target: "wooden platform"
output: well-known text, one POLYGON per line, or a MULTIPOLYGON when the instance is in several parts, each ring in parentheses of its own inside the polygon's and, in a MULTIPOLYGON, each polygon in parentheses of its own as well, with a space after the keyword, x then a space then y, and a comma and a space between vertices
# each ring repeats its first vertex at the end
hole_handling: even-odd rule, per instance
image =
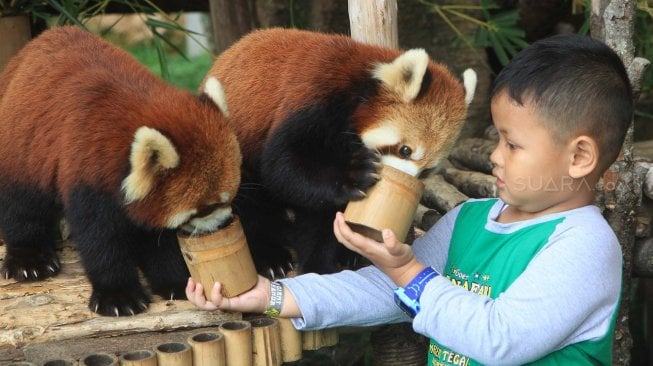
MULTIPOLYGON (((17 283, 13 280, 0 279, 0 365, 17 360, 26 360, 38 363, 46 359, 59 358, 78 358, 91 352, 106 352, 121 353, 150 347, 157 342, 164 343, 164 339, 176 340, 185 339, 189 333, 216 326, 226 320, 241 319, 241 313, 211 312, 198 310, 186 300, 167 301, 157 296, 145 313, 129 317, 104 317, 91 312, 86 305, 92 289, 85 276, 79 260, 70 241, 63 241, 59 253, 62 265, 61 273, 57 277, 38 282, 17 283)), ((4 259, 5 247, 0 244, 0 259, 4 259)))

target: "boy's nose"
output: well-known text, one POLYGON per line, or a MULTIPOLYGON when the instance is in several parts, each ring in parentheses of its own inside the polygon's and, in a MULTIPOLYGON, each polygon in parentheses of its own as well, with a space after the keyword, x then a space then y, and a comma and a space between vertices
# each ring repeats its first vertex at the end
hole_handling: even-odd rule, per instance
POLYGON ((489 158, 490 158, 490 162, 495 166, 499 166, 500 165, 499 162, 500 155, 499 150, 499 146, 497 143, 497 145, 491 154, 489 158))

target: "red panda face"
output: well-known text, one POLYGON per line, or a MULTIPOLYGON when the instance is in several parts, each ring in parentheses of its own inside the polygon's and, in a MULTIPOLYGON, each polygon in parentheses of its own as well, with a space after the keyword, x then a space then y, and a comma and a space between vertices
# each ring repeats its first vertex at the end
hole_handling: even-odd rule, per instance
POLYGON ((358 118, 375 122, 369 123, 360 131, 362 142, 370 149, 381 153, 381 162, 415 176, 424 170, 433 167, 449 153, 464 123, 467 107, 473 96, 477 77, 471 69, 464 73, 464 86, 444 66, 431 63, 423 50, 409 50, 390 63, 377 64, 373 74, 381 83, 381 93, 372 101, 357 111, 358 118))
MULTIPOLYGON (((184 111, 183 118, 191 118, 205 123, 193 123, 195 130, 184 129, 185 124, 178 121, 164 124, 169 127, 164 132, 145 126, 138 128, 135 133, 130 155, 130 163, 131 171, 122 183, 122 190, 129 213, 139 221, 173 229, 181 227, 191 233, 212 232, 232 216, 231 203, 236 194, 240 180, 241 155, 238 143, 234 134, 228 127, 222 114, 212 106, 205 105, 198 103, 184 111)), ((162 119, 169 116, 157 116, 162 119)))

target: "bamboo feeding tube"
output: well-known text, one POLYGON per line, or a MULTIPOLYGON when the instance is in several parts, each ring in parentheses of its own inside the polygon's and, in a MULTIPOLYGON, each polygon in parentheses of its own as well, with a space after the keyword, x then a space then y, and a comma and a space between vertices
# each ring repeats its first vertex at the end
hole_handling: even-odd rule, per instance
POLYGON ((193 366, 193 356, 191 348, 188 344, 180 342, 171 342, 157 345, 156 350, 158 366, 193 366))
POLYGON ((153 351, 149 350, 139 350, 135 351, 129 352, 120 356, 120 362, 121 366, 157 366, 157 359, 156 355, 153 351))
POLYGON ((192 350, 192 362, 193 366, 223 366, 227 365, 226 358, 225 339, 222 333, 218 332, 204 332, 189 336, 188 341, 192 350))
POLYGON ((252 365, 253 361, 252 342, 252 329, 251 324, 247 321, 228 321, 220 325, 219 330, 224 336, 225 340, 226 360, 226 365, 229 366, 252 365))
POLYGON ((280 334, 279 323, 277 319, 268 317, 254 318, 250 321, 252 330, 252 342, 253 366, 279 366, 283 363, 281 351, 282 353, 280 334))

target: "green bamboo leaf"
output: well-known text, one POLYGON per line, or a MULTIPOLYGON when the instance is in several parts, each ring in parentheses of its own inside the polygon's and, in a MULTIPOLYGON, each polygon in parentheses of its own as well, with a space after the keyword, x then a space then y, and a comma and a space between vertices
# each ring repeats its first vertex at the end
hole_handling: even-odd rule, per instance
POLYGON ((489 32, 489 36, 492 46, 492 47, 496 54, 501 64, 504 65, 508 64, 509 60, 509 58, 504 49, 502 45, 493 32, 489 32))

